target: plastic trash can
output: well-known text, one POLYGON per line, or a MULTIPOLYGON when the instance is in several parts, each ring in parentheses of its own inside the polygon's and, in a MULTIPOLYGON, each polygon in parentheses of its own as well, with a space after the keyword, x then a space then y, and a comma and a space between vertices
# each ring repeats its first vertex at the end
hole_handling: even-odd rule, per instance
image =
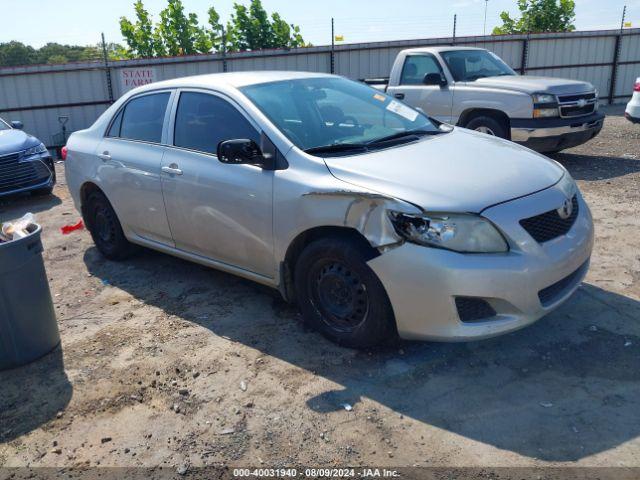
POLYGON ((55 348, 60 342, 58 327, 42 255, 43 249, 41 238, 42 229, 39 225, 31 224, 28 229, 30 234, 23 238, 0 244, 0 370, 19 366, 38 359, 55 348))

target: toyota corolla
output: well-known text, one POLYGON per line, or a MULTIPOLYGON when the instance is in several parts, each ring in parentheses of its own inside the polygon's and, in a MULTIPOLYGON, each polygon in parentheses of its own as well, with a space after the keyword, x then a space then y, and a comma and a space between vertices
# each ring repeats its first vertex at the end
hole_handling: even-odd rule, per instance
POLYGON ((288 301, 296 301, 306 321, 335 342, 358 347, 375 345, 397 335, 410 339, 458 341, 489 337, 525 327, 558 307, 576 290, 587 272, 593 243, 593 226, 589 209, 570 174, 557 162, 509 141, 441 123, 381 92, 338 76, 295 72, 245 72, 183 78, 148 85, 129 92, 106 111, 89 129, 74 133, 69 140, 66 167, 68 186, 98 249, 109 259, 124 260, 141 245, 238 275, 277 288, 288 301))

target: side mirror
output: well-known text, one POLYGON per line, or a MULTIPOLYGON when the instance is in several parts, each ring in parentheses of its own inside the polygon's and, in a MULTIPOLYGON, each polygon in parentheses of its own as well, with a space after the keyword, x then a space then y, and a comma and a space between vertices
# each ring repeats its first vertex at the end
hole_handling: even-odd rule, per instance
POLYGON ((23 123, 20 121, 11 121, 11 127, 15 129, 22 130, 24 127, 23 123))
POLYGON ((226 164, 250 164, 265 167, 267 162, 259 146, 255 141, 247 139, 234 139, 220 142, 217 148, 217 156, 219 161, 226 164))
POLYGON ((446 86, 447 84, 447 80, 441 74, 437 73, 429 73, 424 76, 423 83, 426 85, 436 85, 442 87, 446 86))

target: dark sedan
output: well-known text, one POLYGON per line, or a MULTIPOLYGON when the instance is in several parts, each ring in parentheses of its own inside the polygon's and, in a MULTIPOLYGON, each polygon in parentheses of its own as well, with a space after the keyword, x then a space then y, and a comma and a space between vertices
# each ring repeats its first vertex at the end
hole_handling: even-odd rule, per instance
POLYGON ((50 195, 56 180, 53 159, 44 144, 36 138, 22 131, 22 122, 16 122, 8 123, 0 118, 0 196, 23 192, 30 192, 35 195, 50 195))

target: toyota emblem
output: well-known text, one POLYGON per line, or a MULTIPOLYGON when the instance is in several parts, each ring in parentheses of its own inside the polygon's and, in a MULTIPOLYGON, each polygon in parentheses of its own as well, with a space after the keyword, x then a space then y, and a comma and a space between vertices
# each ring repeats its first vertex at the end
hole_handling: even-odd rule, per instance
POLYGON ((563 204, 558 210, 557 208, 557 212, 561 219, 565 220, 569 218, 573 212, 573 204, 571 199, 568 199, 564 200, 563 204))

